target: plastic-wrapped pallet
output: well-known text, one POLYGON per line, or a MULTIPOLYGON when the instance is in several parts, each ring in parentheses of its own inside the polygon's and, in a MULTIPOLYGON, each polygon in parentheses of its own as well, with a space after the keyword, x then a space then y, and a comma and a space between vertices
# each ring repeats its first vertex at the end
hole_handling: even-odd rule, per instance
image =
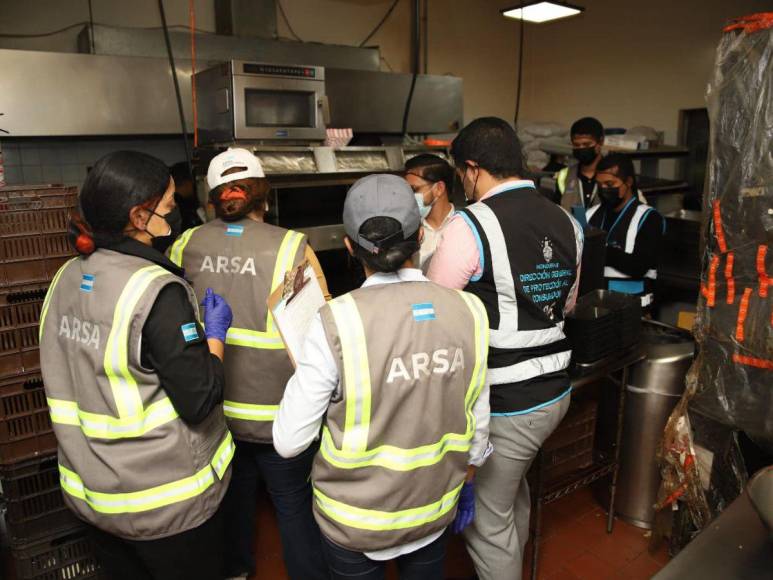
POLYGON ((685 501, 696 529, 702 527, 741 491, 746 475, 736 438, 737 431, 743 431, 763 449, 773 453, 773 252, 769 251, 773 235, 773 71, 773 12, 738 19, 726 27, 718 48, 714 72, 708 91, 708 107, 711 126, 709 169, 703 220, 701 293, 694 332, 699 351, 687 379, 687 392, 671 417, 665 431, 663 480, 659 504, 664 509, 677 500, 685 501))
POLYGON ((727 27, 719 45, 713 78, 709 86, 708 103, 711 126, 711 147, 707 196, 704 205, 704 248, 701 298, 695 331, 700 353, 690 374, 696 391, 689 406, 703 414, 745 432, 762 447, 773 453, 773 287, 773 252, 769 251, 773 234, 773 84, 773 16, 771 12, 766 27, 764 17, 741 21, 727 27))

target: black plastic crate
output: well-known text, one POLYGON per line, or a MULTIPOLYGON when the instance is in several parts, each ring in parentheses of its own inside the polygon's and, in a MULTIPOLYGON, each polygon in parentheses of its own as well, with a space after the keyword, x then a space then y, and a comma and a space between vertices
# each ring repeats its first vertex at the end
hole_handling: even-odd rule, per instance
POLYGON ((32 540, 60 531, 70 529, 78 525, 78 520, 65 505, 59 481, 59 475, 57 455, 47 457, 0 468, 0 484, 6 505, 6 526, 9 540, 15 545, 22 543, 28 543, 32 540))
POLYGON ((585 295, 578 299, 575 310, 566 320, 566 334, 572 345, 574 362, 589 363, 626 350, 639 342, 641 333, 641 305, 639 297, 603 290, 596 290, 585 295))
POLYGON ((87 530, 83 527, 60 534, 51 536, 34 543, 12 549, 11 554, 15 567, 17 580, 75 580, 105 578, 101 573, 87 530))

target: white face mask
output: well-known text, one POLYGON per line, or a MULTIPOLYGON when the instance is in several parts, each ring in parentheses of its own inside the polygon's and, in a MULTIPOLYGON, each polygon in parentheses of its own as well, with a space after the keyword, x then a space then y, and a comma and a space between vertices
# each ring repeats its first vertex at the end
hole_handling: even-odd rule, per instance
POLYGON ((425 204, 423 194, 419 193, 414 193, 419 210, 422 219, 426 219, 429 214, 430 213, 435 200, 434 197, 430 204, 425 204))

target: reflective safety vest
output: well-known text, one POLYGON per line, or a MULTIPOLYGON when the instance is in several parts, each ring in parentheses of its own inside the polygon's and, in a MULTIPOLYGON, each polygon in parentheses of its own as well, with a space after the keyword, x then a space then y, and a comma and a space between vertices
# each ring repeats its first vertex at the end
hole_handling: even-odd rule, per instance
MULTIPOLYGON (((643 308, 653 303, 653 293, 647 293, 643 280, 635 280, 630 276, 610 266, 604 266, 604 276, 608 279, 608 290, 631 294, 641 295, 643 308)), ((637 235, 647 214, 656 209, 639 202, 636 206, 627 228, 623 250, 627 254, 633 254, 637 235)), ((587 210, 586 215, 588 222, 602 205, 598 204, 587 210)), ((644 278, 652 280, 657 279, 657 269, 650 269, 645 273, 644 278)))
POLYGON ((169 259, 183 268, 197 295, 202 299, 206 289, 211 288, 226 299, 232 308, 234 319, 226 339, 225 369, 226 379, 224 411, 235 439, 259 443, 271 443, 273 422, 287 382, 294 372, 284 344, 267 307, 267 298, 282 282, 286 273, 303 260, 307 239, 300 233, 249 219, 231 223, 216 220, 185 232, 172 247, 169 259))
POLYGON ((142 258, 101 249, 87 258, 75 258, 63 266, 54 278, 43 305, 40 324, 42 373, 53 427, 58 441, 60 479, 66 503, 78 516, 106 532, 123 538, 147 540, 177 534, 201 525, 215 513, 224 495, 230 478, 230 464, 235 448, 220 407, 212 411, 202 423, 190 426, 180 419, 156 372, 141 365, 142 329, 161 289, 170 284, 181 284, 187 291, 195 310, 196 302, 189 286, 181 278, 142 258))
MULTIPOLYGON (((560 205, 567 210, 571 212, 572 207, 577 206, 585 207, 585 203, 581 185, 579 179, 579 164, 573 164, 560 170, 555 176, 558 189, 561 194, 561 200, 560 205)), ((594 183, 593 193, 591 197, 591 205, 597 201, 597 185, 594 183)))
POLYGON ((312 471, 315 516, 323 533, 332 541, 350 550, 369 551, 385 549, 421 539, 445 528, 453 519, 468 463, 471 441, 477 425, 472 410, 483 386, 487 371, 488 323, 484 307, 478 298, 460 291, 446 289, 429 282, 405 282, 361 288, 332 301, 320 310, 323 325, 340 373, 339 390, 328 408, 320 445, 312 471))

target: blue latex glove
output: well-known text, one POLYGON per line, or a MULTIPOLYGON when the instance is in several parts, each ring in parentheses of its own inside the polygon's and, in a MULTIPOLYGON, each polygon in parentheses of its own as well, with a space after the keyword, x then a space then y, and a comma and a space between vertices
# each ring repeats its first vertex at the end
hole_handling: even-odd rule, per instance
POLYGON ((230 327, 233 320, 233 316, 232 311, 229 305, 223 297, 213 292, 212 288, 207 288, 202 304, 205 310, 204 314, 205 334, 208 339, 216 339, 225 342, 227 332, 230 327))
POLYGON ((452 533, 457 534, 461 533, 465 528, 473 522, 475 514, 475 504, 474 481, 464 483, 459 498, 457 513, 454 521, 451 526, 452 533))

